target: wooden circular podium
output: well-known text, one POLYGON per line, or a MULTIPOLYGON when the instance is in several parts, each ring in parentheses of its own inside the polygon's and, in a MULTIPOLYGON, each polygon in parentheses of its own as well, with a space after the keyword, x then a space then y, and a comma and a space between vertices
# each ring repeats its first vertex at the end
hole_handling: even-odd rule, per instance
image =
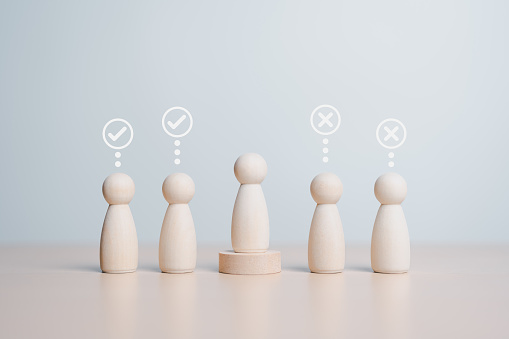
POLYGON ((281 253, 278 251, 269 250, 263 253, 236 253, 232 250, 219 252, 219 272, 221 273, 241 275, 258 275, 280 273, 281 271, 281 253))

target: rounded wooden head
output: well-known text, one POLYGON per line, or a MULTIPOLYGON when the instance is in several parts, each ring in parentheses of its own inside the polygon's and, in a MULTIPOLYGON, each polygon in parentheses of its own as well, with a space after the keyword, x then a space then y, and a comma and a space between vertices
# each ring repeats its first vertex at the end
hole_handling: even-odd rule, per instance
POLYGON ((341 181, 338 176, 332 173, 321 173, 316 176, 312 181, 310 187, 311 194, 313 198, 317 204, 336 204, 342 196, 343 190, 343 186, 341 181))
POLYGON ((377 179, 375 183, 374 190, 375 195, 378 201, 382 204, 401 204, 406 197, 407 193, 407 184, 404 178, 400 175, 392 172, 384 174, 377 179))
POLYGON ((267 163, 261 155, 254 153, 248 153, 240 156, 236 161, 234 167, 234 172, 237 179, 241 184, 260 184, 265 178, 267 174, 267 163))
POLYGON ((185 204, 189 203, 192 199, 195 193, 195 186, 194 182, 191 177, 184 173, 175 173, 168 176, 164 181, 162 187, 163 196, 169 204, 185 204))
POLYGON ((127 174, 121 173, 114 173, 107 177, 104 182, 102 188, 103 195, 108 204, 113 205, 129 204, 134 196, 135 190, 135 186, 133 181, 127 174))

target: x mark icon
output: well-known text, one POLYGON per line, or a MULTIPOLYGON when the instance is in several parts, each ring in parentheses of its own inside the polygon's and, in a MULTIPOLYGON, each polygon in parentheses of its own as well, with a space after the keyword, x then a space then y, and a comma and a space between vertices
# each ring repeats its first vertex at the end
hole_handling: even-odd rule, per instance
POLYGON ((394 129, 390 129, 386 126, 384 126, 384 130, 388 133, 386 137, 385 136, 384 141, 388 141, 391 138, 395 140, 395 141, 399 141, 399 138, 394 134, 399 130, 399 126, 394 127, 394 129))
POLYGON ((325 123, 326 124, 330 127, 333 127, 332 121, 331 123, 329 119, 333 116, 333 113, 331 112, 326 116, 325 116, 320 112, 319 111, 318 116, 322 119, 321 121, 318 125, 318 127, 322 127, 325 123))

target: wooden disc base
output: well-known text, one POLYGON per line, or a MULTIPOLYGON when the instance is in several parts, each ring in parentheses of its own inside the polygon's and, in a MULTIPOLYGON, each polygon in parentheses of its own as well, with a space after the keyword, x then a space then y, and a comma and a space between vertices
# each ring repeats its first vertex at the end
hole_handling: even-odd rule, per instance
POLYGON ((279 273, 281 272, 281 252, 269 250, 263 253, 236 253, 232 251, 227 251, 219 252, 219 273, 243 275, 270 274, 279 273))

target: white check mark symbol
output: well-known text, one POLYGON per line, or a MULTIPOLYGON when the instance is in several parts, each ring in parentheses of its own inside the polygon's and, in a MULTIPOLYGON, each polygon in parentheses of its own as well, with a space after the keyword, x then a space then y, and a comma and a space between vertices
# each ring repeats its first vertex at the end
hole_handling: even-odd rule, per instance
POLYGON ((124 126, 121 130, 114 135, 112 133, 108 133, 108 137, 113 141, 119 140, 117 139, 121 136, 122 136, 127 129, 128 128, 124 126))
POLYGON ((182 115, 175 123, 170 122, 172 121, 167 121, 167 123, 172 129, 176 129, 186 118, 187 117, 186 115, 182 115))

